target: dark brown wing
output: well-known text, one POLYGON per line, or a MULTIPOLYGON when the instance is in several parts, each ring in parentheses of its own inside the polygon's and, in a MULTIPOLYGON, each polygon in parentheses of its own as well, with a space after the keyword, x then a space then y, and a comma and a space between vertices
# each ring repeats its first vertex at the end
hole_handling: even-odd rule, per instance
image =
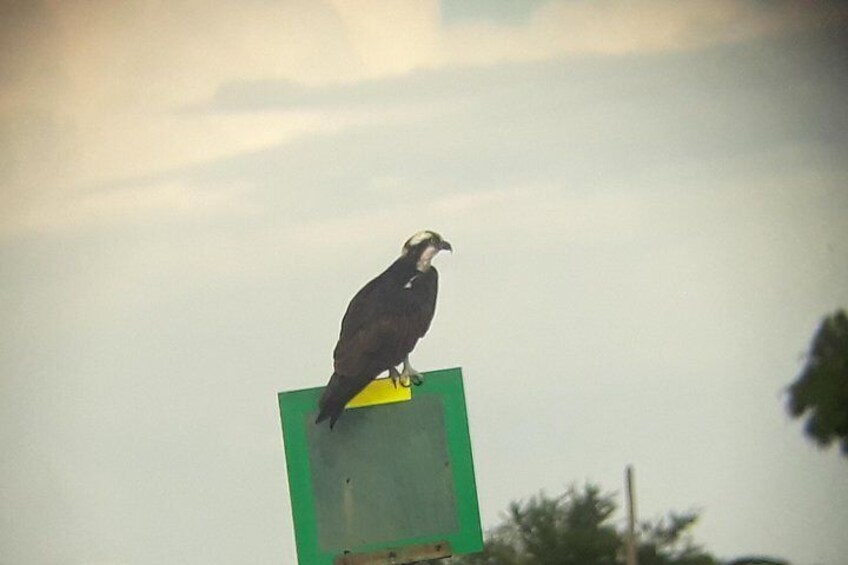
POLYGON ((379 314, 379 301, 375 300, 373 296, 375 289, 382 284, 385 284, 385 279, 388 273, 384 273, 372 280, 359 290, 351 300, 342 319, 339 338, 339 343, 351 338, 368 320, 372 320, 379 314))
POLYGON ((351 301, 342 323, 339 340, 334 351, 335 371, 346 376, 367 373, 373 378, 390 367, 397 365, 411 352, 418 340, 427 332, 434 314, 438 283, 438 273, 432 268, 424 273, 418 273, 406 278, 392 277, 391 273, 382 275, 364 287, 351 301))

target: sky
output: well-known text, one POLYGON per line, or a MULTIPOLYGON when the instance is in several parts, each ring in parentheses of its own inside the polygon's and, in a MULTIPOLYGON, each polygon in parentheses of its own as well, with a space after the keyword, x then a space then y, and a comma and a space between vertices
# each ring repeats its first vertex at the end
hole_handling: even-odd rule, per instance
POLYGON ((694 538, 722 559, 764 553, 799 565, 841 565, 848 550, 848 475, 844 456, 812 445, 785 410, 786 388, 802 369, 806 348, 822 316, 848 304, 848 10, 842 2, 739 0, 392 1, 1 1, 0 5, 0 562, 12 564, 146 565, 184 563, 294 563, 295 551, 276 394, 326 383, 342 314, 352 294, 394 260, 408 236, 426 227, 444 234, 456 252, 437 257, 441 286, 436 318, 411 358, 418 370, 463 367, 482 521, 495 526, 510 501, 589 482, 622 494, 625 465, 635 466, 639 517, 656 519, 670 510, 701 512, 694 538))

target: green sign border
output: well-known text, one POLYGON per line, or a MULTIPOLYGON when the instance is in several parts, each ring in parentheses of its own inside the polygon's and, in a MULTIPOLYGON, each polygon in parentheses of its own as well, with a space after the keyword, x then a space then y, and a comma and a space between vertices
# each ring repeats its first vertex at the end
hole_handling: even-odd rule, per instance
MULTIPOLYGON (((445 432, 455 488, 458 531, 435 535, 414 537, 350 548, 355 553, 373 552, 389 548, 398 549, 407 546, 448 541, 455 555, 478 552, 483 548, 482 534, 461 368, 452 368, 425 373, 425 384, 414 389, 412 403, 418 396, 437 395, 443 399, 445 432)), ((331 565, 336 555, 319 550, 316 514, 309 464, 309 447, 307 442, 306 415, 315 411, 323 387, 278 393, 292 512, 299 563, 303 565, 331 565)), ((375 472, 379 472, 380 464, 375 461, 375 472)), ((356 410, 368 410, 365 406, 356 410)))

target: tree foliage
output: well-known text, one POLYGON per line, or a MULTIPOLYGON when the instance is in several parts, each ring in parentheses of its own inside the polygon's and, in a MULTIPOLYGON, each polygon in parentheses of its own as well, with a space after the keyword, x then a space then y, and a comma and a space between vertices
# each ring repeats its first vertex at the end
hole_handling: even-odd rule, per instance
MULTIPOLYGON (((524 502, 514 502, 510 506, 504 522, 488 534, 483 553, 452 559, 453 565, 618 565, 624 562, 623 555, 625 534, 615 527, 612 520, 616 507, 613 495, 603 493, 596 485, 586 485, 582 489, 570 488, 561 496, 550 497, 541 493, 524 502)), ((694 544, 689 532, 698 515, 670 513, 666 518, 641 524, 639 530, 640 543, 638 549, 640 565, 716 565, 717 561, 694 544)))
POLYGON ((670 512, 667 517, 656 521, 643 523, 640 528, 640 542, 638 552, 638 561, 640 565, 713 565, 718 562, 710 555, 704 552, 700 546, 696 544, 690 531, 698 519, 697 513, 682 513, 670 512))
POLYGON ((795 382, 790 385, 788 392, 788 410, 794 418, 807 417, 804 428, 806 434, 820 446, 825 447, 835 441, 839 442, 843 455, 848 456, 848 318, 844 310, 839 310, 822 321, 813 339, 805 366, 795 382))
POLYGON ((791 565, 786 561, 768 557, 754 556, 752 557, 744 557, 735 559, 727 563, 727 565, 791 565))

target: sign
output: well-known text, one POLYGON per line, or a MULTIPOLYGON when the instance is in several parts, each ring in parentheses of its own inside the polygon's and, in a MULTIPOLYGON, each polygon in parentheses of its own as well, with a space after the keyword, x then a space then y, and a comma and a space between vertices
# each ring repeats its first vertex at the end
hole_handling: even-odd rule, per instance
POLYGON ((395 388, 387 378, 374 381, 351 401, 332 431, 326 423, 314 424, 323 387, 279 393, 279 403, 299 564, 304 565, 337 565, 396 564, 482 551, 482 537, 461 370, 457 368, 424 373, 424 385, 411 389, 395 388))

